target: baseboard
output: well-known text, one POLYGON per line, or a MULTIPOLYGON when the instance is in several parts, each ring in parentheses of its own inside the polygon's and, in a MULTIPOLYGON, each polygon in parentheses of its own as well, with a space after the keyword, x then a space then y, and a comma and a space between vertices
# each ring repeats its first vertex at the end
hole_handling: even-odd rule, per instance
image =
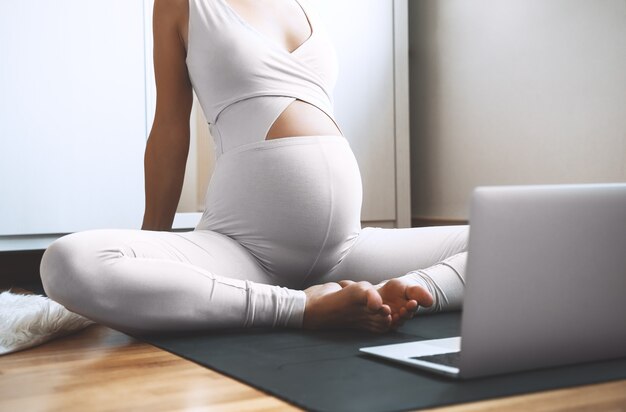
POLYGON ((44 250, 28 250, 24 251, 0 252, 0 288, 18 287, 22 287, 34 284, 41 285, 39 268, 44 250))
POLYGON ((393 228, 395 228, 396 224, 396 220, 375 221, 369 220, 371 221, 361 221, 361 228, 370 227, 393 228))
POLYGON ((440 226, 459 225, 468 225, 468 220, 456 219, 437 218, 427 217, 412 217, 412 227, 440 226))

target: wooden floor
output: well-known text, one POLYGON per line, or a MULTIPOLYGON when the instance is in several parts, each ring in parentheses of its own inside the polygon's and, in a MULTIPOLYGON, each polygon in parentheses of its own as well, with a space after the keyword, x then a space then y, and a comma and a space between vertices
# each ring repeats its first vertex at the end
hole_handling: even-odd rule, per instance
MULTIPOLYGON (((93 325, 80 332, 49 342, 38 347, 0 357, 0 411, 161 411, 191 410, 232 411, 297 410, 285 402, 218 373, 101 325, 93 325)), ((626 411, 626 380, 532 394, 436 409, 436 411, 573 411, 626 411)))

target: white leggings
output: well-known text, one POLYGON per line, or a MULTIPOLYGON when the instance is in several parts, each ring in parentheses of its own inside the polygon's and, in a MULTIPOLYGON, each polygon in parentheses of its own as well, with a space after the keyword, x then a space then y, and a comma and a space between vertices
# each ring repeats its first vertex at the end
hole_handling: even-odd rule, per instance
POLYGON ((119 229, 92 230, 74 233, 56 240, 45 252, 41 264, 41 278, 47 295, 75 312, 111 327, 132 332, 268 326, 279 327, 301 327, 306 299, 303 289, 311 285, 347 279, 378 284, 392 278, 405 276, 427 288, 436 300, 431 310, 458 309, 462 303, 468 226, 456 226, 402 229, 360 228, 362 188, 358 166, 347 140, 340 136, 307 136, 275 139, 246 144, 222 154, 218 160, 207 192, 205 213, 194 231, 181 233, 119 229))

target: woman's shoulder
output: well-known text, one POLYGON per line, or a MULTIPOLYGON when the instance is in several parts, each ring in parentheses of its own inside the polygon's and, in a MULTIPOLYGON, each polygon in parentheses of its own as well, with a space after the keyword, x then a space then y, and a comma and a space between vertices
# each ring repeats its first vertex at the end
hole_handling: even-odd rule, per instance
POLYGON ((178 25, 184 21, 185 21, 189 11, 189 7, 188 0, 154 0, 153 20, 178 25))
POLYGON ((189 0, 154 0, 154 8, 159 7, 162 9, 168 9, 171 11, 175 11, 188 8, 188 4, 189 0))

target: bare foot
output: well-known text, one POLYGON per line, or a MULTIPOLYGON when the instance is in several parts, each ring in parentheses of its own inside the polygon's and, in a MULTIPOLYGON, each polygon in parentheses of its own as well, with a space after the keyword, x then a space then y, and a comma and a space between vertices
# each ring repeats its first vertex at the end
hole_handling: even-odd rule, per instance
POLYGON ((383 303, 381 296, 373 286, 367 282, 354 283, 343 288, 338 283, 329 283, 313 286, 305 290, 307 299, 304 316, 303 327, 309 329, 336 328, 357 328, 381 333, 390 330, 392 322, 391 310, 389 306, 383 303))
POLYGON ((396 278, 390 280, 377 290, 385 303, 389 305, 392 311, 392 317, 393 321, 392 328, 395 329, 400 326, 407 320, 413 318, 419 306, 430 307, 433 303, 433 299, 430 293, 424 288, 408 280, 396 278))
MULTIPOLYGON (((402 325, 405 321, 413 318, 419 306, 430 307, 433 303, 433 299, 430 293, 422 287, 405 279, 395 278, 390 280, 380 287, 377 290, 382 299, 383 303, 389 306, 391 310, 392 322, 391 329, 396 329, 402 325)), ((340 286, 347 287, 355 283, 352 281, 346 280, 338 282, 340 286)))

